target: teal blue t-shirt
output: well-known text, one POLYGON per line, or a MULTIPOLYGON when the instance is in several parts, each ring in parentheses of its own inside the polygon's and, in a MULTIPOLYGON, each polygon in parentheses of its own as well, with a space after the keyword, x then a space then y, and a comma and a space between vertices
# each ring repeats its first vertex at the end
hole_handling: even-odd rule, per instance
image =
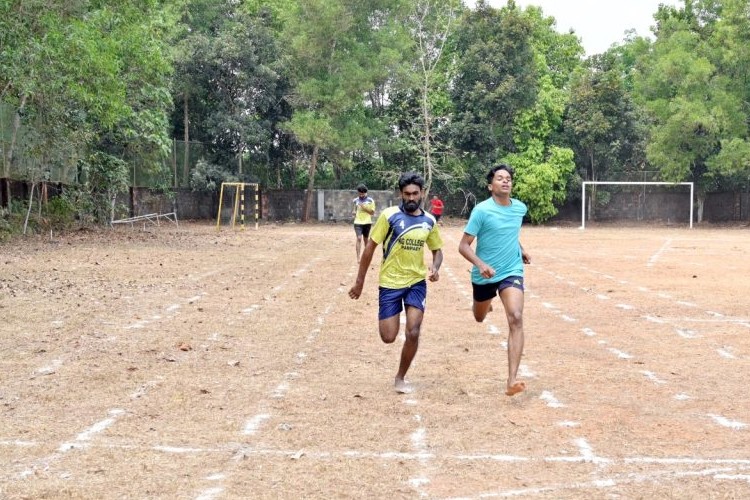
POLYGON ((524 272, 519 236, 523 218, 527 212, 527 206, 522 202, 516 199, 511 199, 511 205, 505 206, 497 204, 492 197, 476 205, 463 232, 475 237, 477 242, 475 252, 480 259, 495 270, 495 276, 489 279, 482 277, 477 267, 473 267, 471 275, 473 283, 480 284, 496 283, 510 276, 523 276, 524 272))

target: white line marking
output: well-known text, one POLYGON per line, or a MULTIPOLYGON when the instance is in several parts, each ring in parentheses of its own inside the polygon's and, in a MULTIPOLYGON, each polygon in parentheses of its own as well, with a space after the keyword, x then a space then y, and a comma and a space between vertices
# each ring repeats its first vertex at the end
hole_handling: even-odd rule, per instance
POLYGON ((423 427, 419 427, 416 431, 412 433, 410 437, 412 442, 412 446, 422 452, 424 451, 426 438, 426 429, 423 427))
POLYGON ((597 294, 596 297, 597 299, 602 300, 610 300, 610 297, 606 295, 602 294, 597 294))
POLYGON ((647 264, 647 267, 652 267, 657 262, 660 257, 662 253, 664 253, 671 244, 673 239, 668 239, 662 246, 655 254, 651 256, 647 264))
POLYGON ((596 336, 596 333, 590 328, 583 328, 582 331, 586 336, 596 336))
POLYGON ((666 384, 667 382, 658 378, 653 372, 647 371, 641 371, 641 373, 645 375, 648 379, 657 384, 666 384))
POLYGON ((63 364, 62 360, 56 359, 51 362, 50 365, 37 369, 35 372, 36 375, 50 375, 55 373, 63 364))
POLYGON ((199 448, 180 447, 168 446, 164 446, 158 445, 153 447, 154 450, 166 453, 181 454, 197 453, 204 452, 204 450, 199 448))
POLYGON ((221 487, 216 487, 214 488, 210 488, 201 493, 195 500, 212 500, 218 497, 225 489, 221 487))
POLYGON ((707 464, 712 465, 733 465, 750 466, 750 459, 712 459, 690 458, 678 457, 680 458, 660 457, 633 457, 629 458, 625 458, 623 463, 637 463, 669 465, 703 465, 707 464))
POLYGON ((697 304, 691 302, 683 301, 679 301, 675 302, 679 305, 681 305, 687 307, 697 307, 697 304))
POLYGON ((108 418, 96 423, 76 436, 74 442, 70 443, 63 443, 58 449, 59 452, 65 452, 77 447, 81 447, 83 443, 90 440, 93 436, 102 432, 115 423, 117 417, 125 413, 124 410, 118 409, 113 409, 108 412, 112 417, 108 418))
POLYGON ((689 395, 682 393, 678 394, 677 393, 674 397, 675 400, 683 401, 691 399, 689 395))
POLYGON ((279 399, 283 398, 289 388, 289 384, 286 382, 281 382, 275 389, 271 396, 272 398, 279 399))
POLYGON ((721 348, 717 349, 717 351, 720 356, 726 359, 736 359, 736 357, 725 348, 721 348))
POLYGON ((722 426, 730 428, 737 430, 742 429, 748 426, 748 424, 742 422, 730 420, 725 417, 719 415, 711 414, 707 415, 712 418, 715 422, 722 426))
POLYGON ((587 441, 583 438, 579 438, 574 441, 578 447, 584 460, 588 462, 597 463, 607 463, 611 460, 598 457, 594 454, 593 449, 587 441))
POLYGON ((4 440, 0 442, 0 446, 8 446, 27 447, 31 447, 39 445, 34 441, 13 440, 4 440))
POLYGON ((125 329, 139 329, 143 328, 150 322, 143 320, 142 320, 130 325, 125 327, 125 329))
POLYGON ((524 364, 520 364, 518 372, 519 376, 523 378, 535 378, 536 374, 532 371, 530 370, 528 366, 524 364))
POLYGON ((750 483, 750 475, 744 474, 737 474, 733 475, 725 474, 718 474, 713 477, 716 479, 736 480, 745 481, 749 483, 750 483))
MULTIPOLYGON (((414 416, 414 420, 418 423, 419 427, 412 433, 410 437, 413 449, 417 454, 426 455, 427 451, 427 430, 422 424, 422 417, 418 414, 414 416)), ((408 484, 415 489, 420 497, 424 497, 428 496, 426 491, 422 490, 424 486, 430 483, 430 479, 426 475, 425 471, 421 470, 421 475, 408 479, 408 484)), ((419 460, 423 466, 423 470, 427 459, 425 458, 419 460)))
POLYGON ((698 337, 698 336, 695 331, 690 330, 686 330, 677 328, 676 333, 681 337, 687 339, 693 339, 698 337))
POLYGON ((243 430, 243 435, 252 435, 256 433, 264 422, 270 418, 270 414, 260 414, 253 417, 247 421, 243 430))
POLYGON ((539 397, 548 404, 546 405, 553 408, 561 408, 565 406, 555 398, 551 392, 547 391, 543 391, 539 397))
POLYGON ((660 318, 653 316, 650 315, 646 315, 642 317, 648 321, 653 322, 658 324, 662 324, 666 323, 666 321, 660 318))
POLYGON ((630 310, 635 309, 634 306, 627 304, 620 303, 622 304, 617 304, 616 307, 625 310, 630 310))
POLYGON ((482 454, 478 455, 456 455, 454 458, 458 460, 486 460, 502 462, 511 462, 530 461, 530 458, 507 455, 482 454))
POLYGON ((619 358, 624 359, 631 359, 634 357, 631 355, 614 348, 608 348, 609 351, 614 354, 619 358))

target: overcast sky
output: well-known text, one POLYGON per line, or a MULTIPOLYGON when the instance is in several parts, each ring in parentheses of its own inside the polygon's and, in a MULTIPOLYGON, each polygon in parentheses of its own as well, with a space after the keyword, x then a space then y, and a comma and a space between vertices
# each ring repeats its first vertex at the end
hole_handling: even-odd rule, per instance
MULTIPOLYGON (((649 27, 654 24, 653 15, 657 11, 659 4, 678 6, 684 5, 681 0, 515 0, 518 6, 524 8, 530 5, 535 5, 541 7, 545 16, 555 18, 557 22, 557 31, 565 33, 572 28, 580 39, 587 56, 605 52, 613 43, 622 43, 627 29, 635 29, 638 35, 654 39, 649 27)), ((489 0, 488 4, 498 8, 505 6, 507 0, 489 0)), ((473 6, 474 0, 466 0, 468 5, 473 6)))

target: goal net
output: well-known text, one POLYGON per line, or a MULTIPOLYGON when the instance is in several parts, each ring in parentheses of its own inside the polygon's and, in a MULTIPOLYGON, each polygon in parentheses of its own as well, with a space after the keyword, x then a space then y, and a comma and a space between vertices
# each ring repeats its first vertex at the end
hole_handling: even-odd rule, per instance
POLYGON ((244 231, 246 222, 253 221, 257 231, 259 216, 259 185, 255 183, 223 182, 221 186, 216 226, 218 231, 222 225, 227 225, 233 228, 239 227, 244 231))
POLYGON ((609 181, 586 181, 582 183, 581 229, 585 228, 587 221, 620 222, 660 221, 669 224, 688 224, 691 229, 693 225, 694 182, 671 183, 667 182, 609 181))

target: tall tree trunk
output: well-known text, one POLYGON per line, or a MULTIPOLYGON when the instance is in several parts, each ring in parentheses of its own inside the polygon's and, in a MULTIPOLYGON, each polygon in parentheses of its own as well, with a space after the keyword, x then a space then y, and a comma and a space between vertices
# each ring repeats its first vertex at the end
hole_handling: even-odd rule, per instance
POLYGON ((184 91, 183 98, 183 114, 184 136, 183 165, 183 178, 186 184, 189 184, 189 159, 190 147, 189 142, 190 138, 189 131, 189 94, 184 91))
MULTIPOLYGON (((21 114, 25 107, 27 100, 27 94, 23 94, 13 119, 11 135, 11 140, 7 150, 5 153, 3 173, 3 177, 9 180, 10 178, 10 171, 13 161, 13 156, 16 143, 21 122, 21 114)), ((5 183, 6 191, 6 198, 7 207, 10 207, 11 195, 10 183, 9 181, 5 183)))
MULTIPOLYGON (((592 187, 591 194, 588 199, 587 216, 588 220, 594 220, 595 212, 596 201, 597 191, 597 185, 593 184, 592 187)), ((589 151, 591 170, 591 181, 599 180, 597 178, 594 161, 594 154, 593 149, 589 151)))
POLYGON ((431 157, 431 116, 428 99, 429 85, 429 78, 426 71, 424 74, 424 85, 422 95, 422 108, 423 130, 423 146, 425 178, 426 189, 424 195, 426 201, 428 199, 433 177, 433 171, 431 157))
POLYGON ((317 164, 318 154, 319 150, 317 145, 314 146, 309 171, 309 177, 307 189, 305 197, 305 204, 303 212, 303 222, 308 222, 310 218, 310 214, 312 207, 314 180, 317 164))
POLYGON ((36 183, 32 182, 29 196, 28 207, 23 226, 22 235, 26 235, 28 223, 33 203, 33 195, 36 183))
POLYGON ((696 223, 701 223, 703 219, 703 215, 706 197, 705 193, 698 192, 696 202, 696 223))

